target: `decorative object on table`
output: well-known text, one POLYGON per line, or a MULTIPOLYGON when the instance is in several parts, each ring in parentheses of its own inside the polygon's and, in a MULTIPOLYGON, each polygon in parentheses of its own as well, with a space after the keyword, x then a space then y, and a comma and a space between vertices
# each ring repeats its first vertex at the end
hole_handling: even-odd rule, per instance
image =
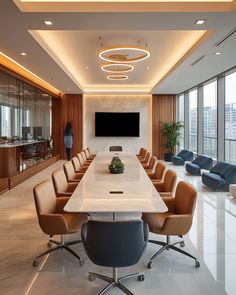
POLYGON ((236 184, 230 184, 229 187, 229 191, 232 196, 232 197, 236 199, 236 184))
POLYGON ((121 160, 118 156, 114 156, 112 159, 112 160, 108 168, 109 169, 111 174, 122 174, 124 171, 124 165, 121 160))
POLYGON ((174 154, 174 148, 179 144, 178 140, 181 133, 180 131, 183 126, 183 122, 179 121, 175 122, 166 122, 161 124, 163 124, 162 131, 163 134, 166 138, 166 142, 164 145, 167 151, 164 155, 164 160, 170 162, 171 160, 171 158, 174 154))

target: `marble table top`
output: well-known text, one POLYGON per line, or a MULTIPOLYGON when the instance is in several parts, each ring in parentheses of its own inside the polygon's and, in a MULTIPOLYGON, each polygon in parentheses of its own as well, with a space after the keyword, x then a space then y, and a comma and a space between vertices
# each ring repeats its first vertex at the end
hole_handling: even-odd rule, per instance
POLYGON ((64 211, 69 212, 150 212, 167 212, 167 207, 159 195, 146 173, 136 156, 132 153, 121 152, 117 153, 113 152, 99 152, 87 170, 79 184, 64 208, 64 211), (109 174, 108 166, 113 156, 118 155, 126 167, 123 174, 109 174), (122 192, 124 193, 110 193, 116 191, 122 192))

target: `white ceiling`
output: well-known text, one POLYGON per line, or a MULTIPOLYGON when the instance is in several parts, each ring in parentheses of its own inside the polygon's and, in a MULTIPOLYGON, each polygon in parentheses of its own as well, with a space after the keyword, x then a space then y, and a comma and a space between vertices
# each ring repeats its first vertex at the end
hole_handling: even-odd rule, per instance
POLYGON ((236 26, 236 11, 224 13, 100 13, 22 13, 13 1, 1 0, 0 9, 0 50, 55 87, 65 93, 81 93, 84 85, 109 85, 114 83, 107 80, 105 73, 101 72, 99 68, 100 63, 97 57, 99 46, 98 37, 102 36, 106 46, 124 43, 134 44, 139 40, 144 43, 148 43, 152 54, 151 58, 135 65, 137 69, 129 75, 129 79, 121 83, 132 85, 149 85, 160 68, 167 63, 176 51, 176 45, 185 42, 186 38, 194 30, 210 30, 214 32, 201 46, 197 48, 186 58, 160 83, 151 91, 155 93, 178 93, 190 88, 236 65, 236 33, 216 49, 213 45, 236 26), (76 75, 61 60, 57 58, 58 52, 64 52, 70 59, 77 71, 76 75), (195 20, 200 18, 206 19, 206 23, 199 27, 194 24, 195 20), (205 58, 195 65, 191 66, 192 61, 205 54, 205 58), (43 21, 50 19, 54 26, 46 27, 43 21), (41 42, 45 36, 50 37, 52 41, 47 43, 41 42), (217 51, 221 51, 222 55, 216 56, 212 54, 217 51), (53 41, 55 38, 62 43, 58 45, 53 41), (21 56, 19 52, 26 52, 28 56, 21 56), (35 34, 40 35, 41 43, 39 38, 35 39, 35 34), (150 69, 146 70, 148 65, 150 69))

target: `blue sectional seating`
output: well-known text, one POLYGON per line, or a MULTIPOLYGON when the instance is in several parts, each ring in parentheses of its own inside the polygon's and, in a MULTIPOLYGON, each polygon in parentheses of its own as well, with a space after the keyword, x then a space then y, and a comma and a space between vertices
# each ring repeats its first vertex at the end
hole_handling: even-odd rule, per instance
POLYGON ((193 161, 193 152, 191 151, 185 150, 183 150, 177 155, 172 156, 171 160, 173 164, 178 165, 184 165, 185 161, 193 161))
POLYGON ((209 170, 212 168, 213 164, 213 159, 209 157, 201 155, 199 156, 197 156, 195 160, 191 163, 186 163, 186 164, 185 168, 188 173, 192 175, 201 175, 201 169, 204 169, 209 170))
POLYGON ((236 165, 224 162, 219 162, 208 172, 202 174, 202 183, 209 187, 216 190, 228 190, 230 184, 236 183, 236 165))

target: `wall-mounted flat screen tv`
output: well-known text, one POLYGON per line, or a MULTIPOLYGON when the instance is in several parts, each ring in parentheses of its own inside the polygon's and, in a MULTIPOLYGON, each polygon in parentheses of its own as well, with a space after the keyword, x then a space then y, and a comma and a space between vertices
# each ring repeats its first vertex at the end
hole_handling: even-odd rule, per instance
POLYGON ((95 136, 100 137, 139 137, 140 114, 141 113, 135 112, 96 112, 95 115, 95 136))

